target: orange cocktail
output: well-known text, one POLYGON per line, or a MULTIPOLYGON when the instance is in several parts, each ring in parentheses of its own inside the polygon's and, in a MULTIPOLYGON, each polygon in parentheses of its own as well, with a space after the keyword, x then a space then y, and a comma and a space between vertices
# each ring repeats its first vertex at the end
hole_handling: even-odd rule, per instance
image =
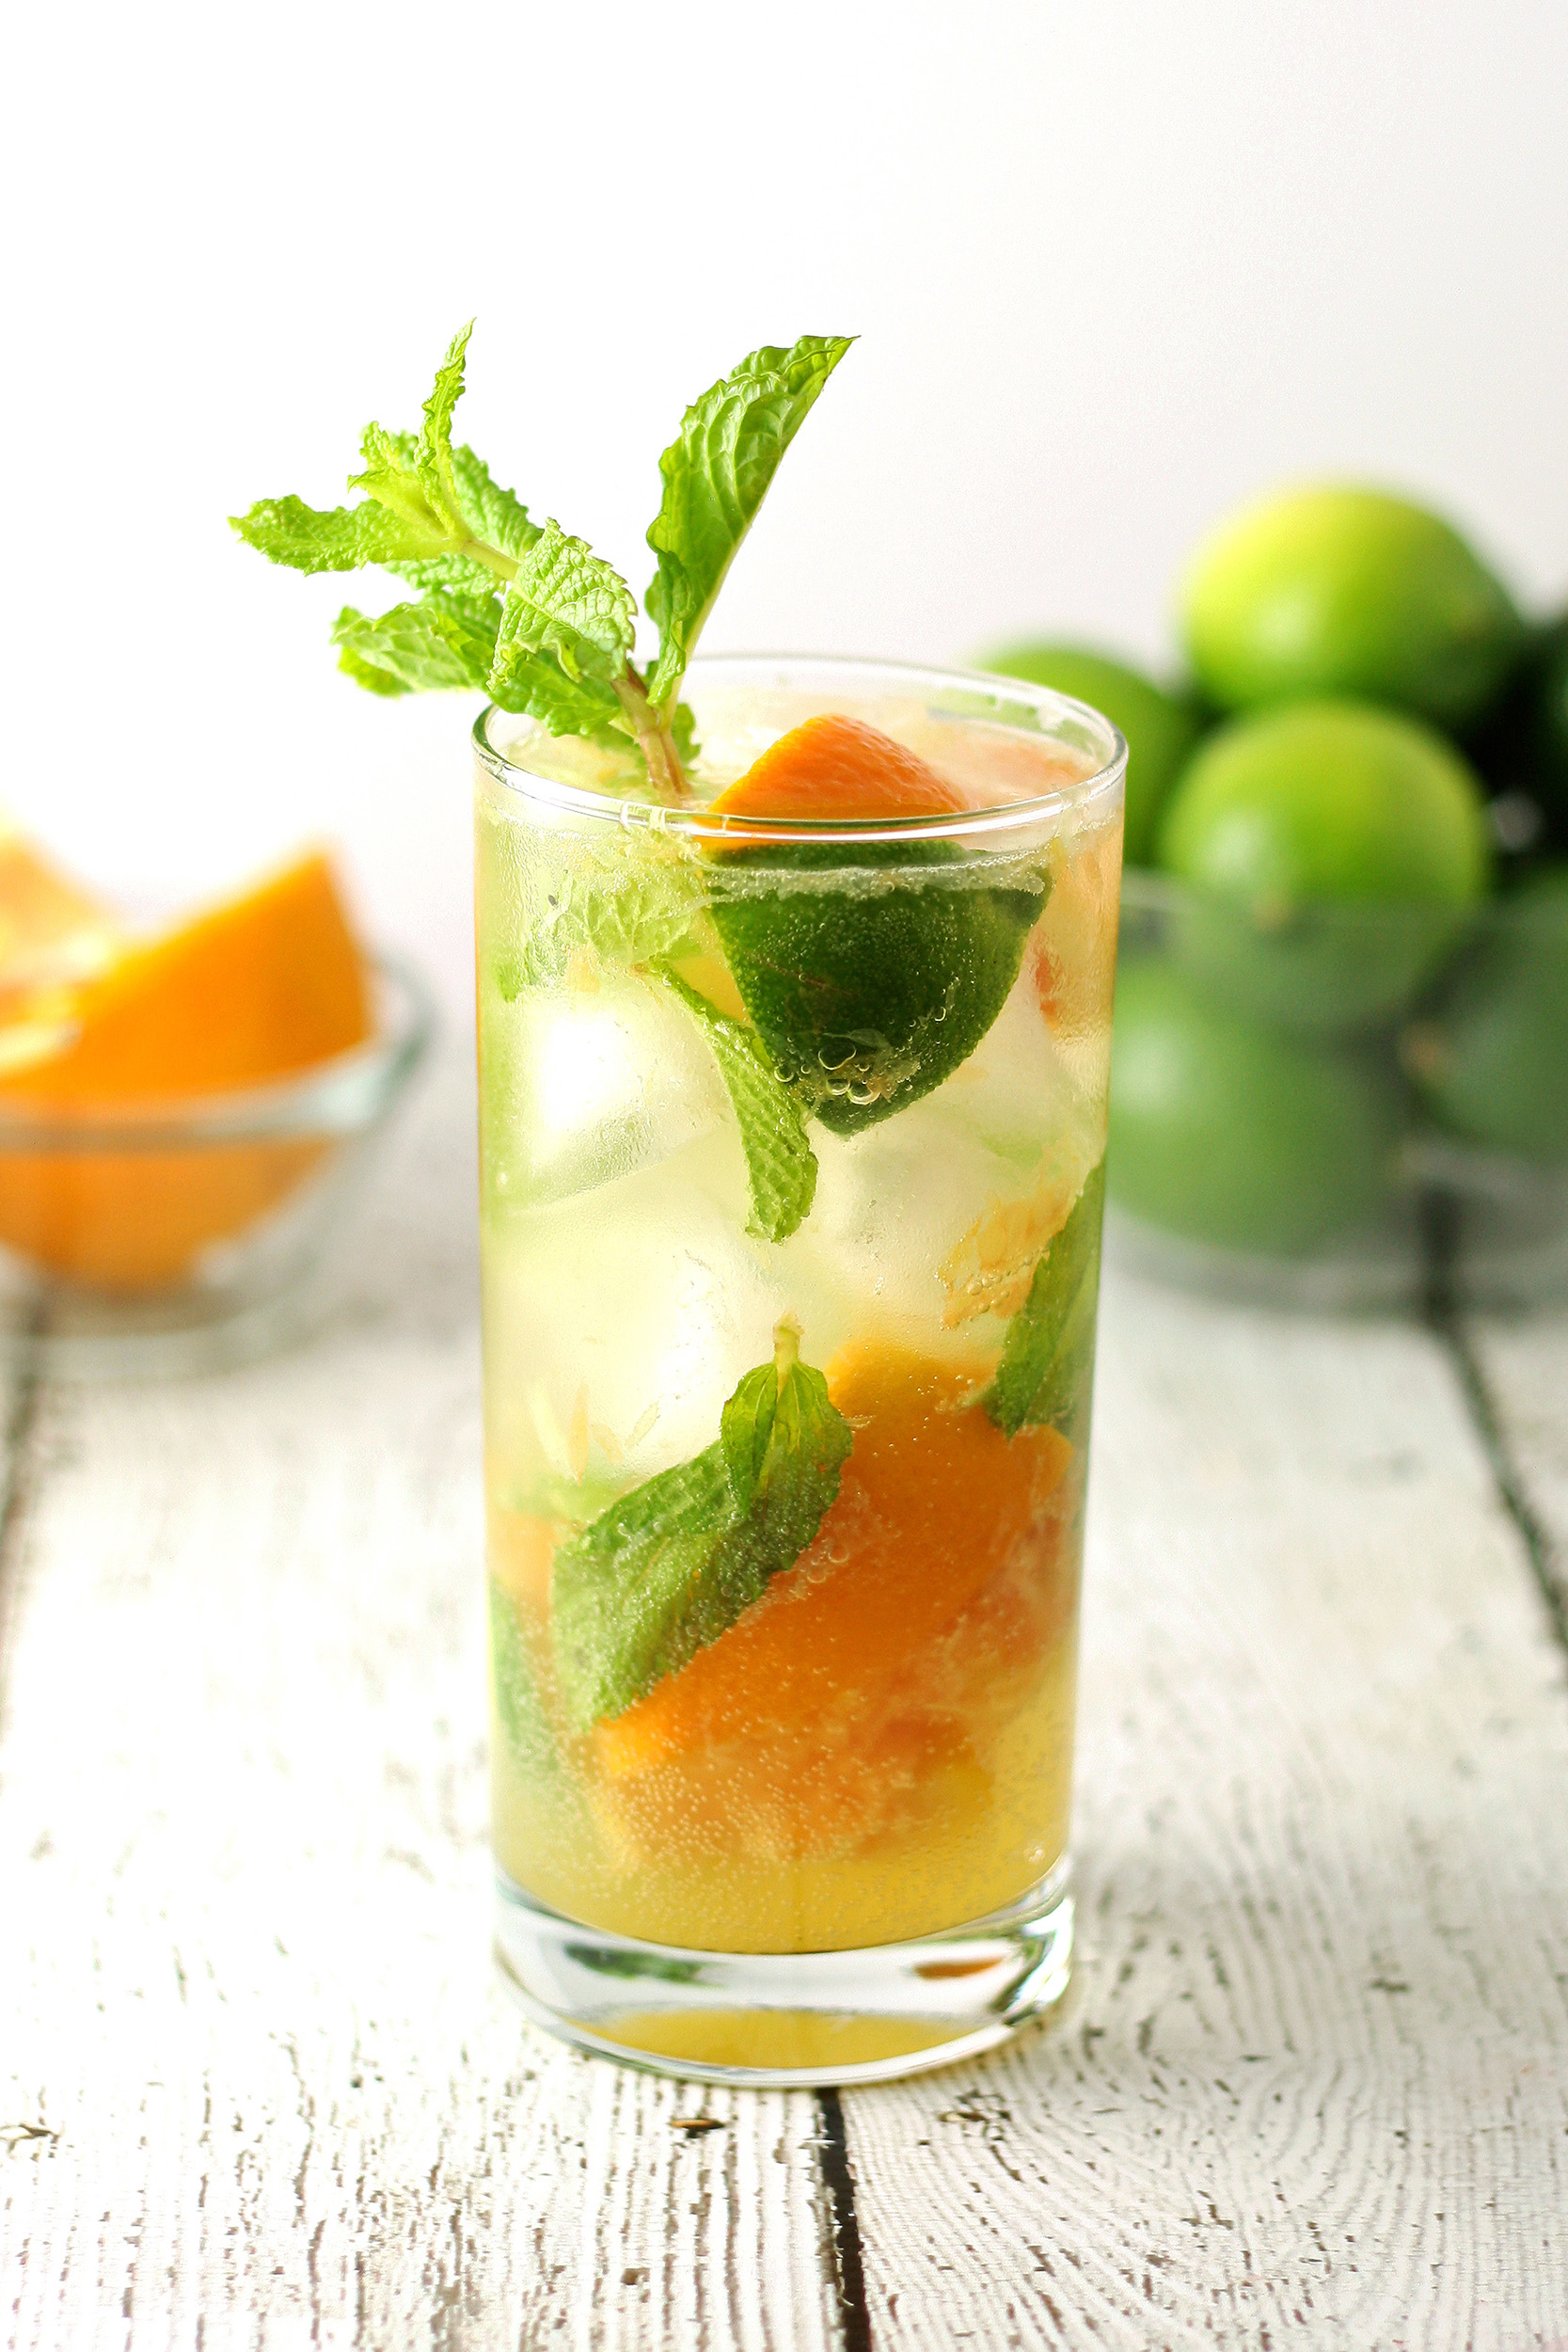
POLYGON ((479 982, 495 1817, 504 1959, 535 2009, 582 2040, 697 2073, 815 2079, 892 2070, 996 2036, 1064 1982, 1069 1917, 1065 1891, 1077 1622, 1120 842, 1119 742, 1102 721, 1051 695, 863 664, 699 663, 690 691, 701 741, 689 810, 654 809, 631 769, 490 713, 479 729, 479 982))

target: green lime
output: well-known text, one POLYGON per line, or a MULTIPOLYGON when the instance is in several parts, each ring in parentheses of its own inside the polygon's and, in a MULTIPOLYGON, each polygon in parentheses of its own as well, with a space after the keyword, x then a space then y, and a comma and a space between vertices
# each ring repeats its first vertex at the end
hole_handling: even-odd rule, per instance
POLYGON ((1160 862, 1199 894, 1182 922, 1182 951, 1243 1009, 1301 1030, 1328 1032, 1366 1026, 1397 1013, 1439 960, 1491 878, 1488 829, 1481 787, 1459 753, 1433 730, 1412 718, 1347 701, 1319 701, 1234 720, 1209 737, 1191 758, 1165 809, 1156 838, 1160 862))
POLYGON ((935 869, 965 864, 958 844, 919 842, 775 847, 725 854, 723 864, 751 886, 733 895, 718 890, 711 909, 736 987, 779 1073, 826 1126, 841 1136, 858 1133, 933 1090, 971 1054, 995 1020, 1018 975, 1024 942, 1045 901, 1038 892, 970 886, 935 869), (801 886, 804 874, 826 869, 833 878, 826 887, 801 886), (789 886, 767 888, 772 871, 789 886))
POLYGON ((1030 642, 1004 648, 981 664, 985 669, 1046 687, 1086 703, 1108 718, 1128 742, 1124 856, 1126 864, 1146 865, 1151 860, 1155 820, 1175 776, 1203 730, 1201 715, 1192 701, 1166 691, 1136 670, 1101 653, 1072 646, 1030 642))
POLYGON ((1410 1031, 1405 1040, 1406 1058, 1427 1104, 1443 1123, 1471 1140, 1543 1161, 1568 1159, 1568 865, 1546 870, 1497 909, 1487 934, 1450 979, 1431 1018, 1410 1031))
POLYGON ((1184 1236, 1239 1248, 1280 1253, 1302 1252, 1374 1215, 1392 1188, 1400 1120, 1398 1090, 1392 1079, 1354 1052, 1284 1037, 1212 1004, 1169 963, 1148 958, 1125 966, 1118 977, 1113 1046, 1107 1171, 1111 1200, 1148 1222, 1184 1236))
POLYGON ((1522 623, 1508 592, 1446 520, 1402 500, 1367 488, 1321 485, 1275 495, 1247 508, 1213 532, 1192 559, 1180 594, 1183 633, 1196 676, 1221 708, 1237 709, 1320 695, 1354 694, 1409 708, 1447 726, 1462 727, 1477 717, 1503 683, 1521 642, 1522 623))

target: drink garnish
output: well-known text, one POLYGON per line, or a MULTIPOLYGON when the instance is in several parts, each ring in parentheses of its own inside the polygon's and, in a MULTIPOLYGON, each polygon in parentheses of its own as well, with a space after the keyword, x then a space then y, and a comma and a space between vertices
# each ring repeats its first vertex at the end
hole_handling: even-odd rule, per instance
POLYGON ((523 937, 496 962, 495 977, 503 1001, 514 1002, 523 988, 559 986, 578 960, 587 954, 595 964, 629 969, 694 953, 708 943, 702 936, 703 911, 688 872, 675 863, 637 856, 591 865, 586 860, 552 880, 546 902, 523 937))
POLYGON ((1022 1429, 1049 1424, 1076 1442, 1073 1420, 1086 1408, 1093 1359, 1105 1165, 1103 1155, 1085 1180, 1073 1209, 1038 1261, 1026 1300, 1008 1322, 996 1373, 979 1401, 990 1420, 1010 1438, 1022 1429))
POLYGON ((816 715, 780 738, 711 803, 710 815, 812 822, 893 819, 959 813, 969 805, 959 788, 914 752, 872 724, 842 714, 827 713, 816 715))
POLYGON ((799 1359, 799 1328, 787 1318, 775 1328, 775 1357, 744 1376, 721 1409, 720 1439, 692 1459, 664 1471, 628 1492, 557 1551, 552 1576, 552 1626, 558 1675, 569 1717, 578 1731, 620 1714, 730 1628, 810 1543, 835 1496, 853 1440, 850 1425, 831 1402, 823 1375, 799 1359))
POLYGON ((749 830, 722 847, 722 864, 758 879, 778 871, 783 887, 716 895, 711 912, 741 998, 781 1076, 811 1113, 837 1135, 853 1135, 929 1093, 967 1057, 989 1030, 1017 977, 1024 940, 1044 906, 1050 877, 1034 873, 1032 890, 965 884, 963 848, 954 841, 923 837, 790 839, 785 822, 873 823, 954 816, 967 805, 956 787, 907 747, 865 723, 832 714, 812 719, 780 739, 714 804, 715 814, 746 818, 749 830), (816 867, 835 876, 827 890, 801 888, 795 877, 816 867), (774 839, 762 830, 771 817, 782 828, 774 839), (879 886, 876 869, 895 868, 879 886))
POLYGON ((533 717, 551 732, 640 746, 655 791, 671 800, 686 795, 682 752, 691 736, 679 688, 705 622, 784 453, 852 338, 811 337, 751 353, 691 405, 659 463, 664 493, 647 537, 658 560, 645 606, 661 635, 658 654, 645 675, 634 662, 636 599, 621 574, 552 519, 541 527, 467 447, 451 443, 452 414, 462 392, 470 324, 451 342, 416 435, 369 425, 362 439, 363 467, 348 485, 367 493, 360 504, 319 511, 293 496, 259 501, 231 526, 269 559, 309 573, 380 565, 421 591, 420 597, 375 617, 346 607, 333 628, 341 668, 359 684, 383 695, 450 687, 483 691, 503 709, 533 717))
POLYGON ((790 1236, 806 1217, 815 1196, 819 1165, 806 1136, 804 1115, 798 1098, 783 1085, 755 1030, 726 1015, 673 971, 656 966, 660 977, 701 1024, 736 1116, 746 1162, 751 1209, 747 1231, 775 1244, 790 1236))
POLYGON ((512 1598, 493 1581, 489 1592, 491 1668, 497 1712, 501 1729, 518 1765, 530 1772, 562 1780, 558 1746, 536 1673, 512 1598))

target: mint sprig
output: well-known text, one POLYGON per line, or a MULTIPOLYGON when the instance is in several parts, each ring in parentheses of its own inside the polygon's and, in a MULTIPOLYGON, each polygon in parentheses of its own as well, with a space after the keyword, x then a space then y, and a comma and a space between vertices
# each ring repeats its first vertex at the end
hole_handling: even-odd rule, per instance
POLYGON ((357 683, 382 695, 456 687, 486 691, 502 707, 533 717, 552 732, 639 745, 656 790, 672 801, 687 794, 683 761, 691 755, 691 715, 678 702, 681 678, 723 577, 787 446, 848 341, 817 337, 752 353, 688 411, 679 437, 660 459, 664 498, 649 536, 660 562, 647 607, 662 636, 652 682, 633 661, 636 601, 622 576, 553 520, 541 529, 467 446, 451 443, 452 418, 463 389, 471 323, 455 337, 438 371, 417 434, 369 425, 352 486, 367 494, 359 505, 316 510, 295 497, 261 501, 231 522, 239 536, 271 560, 309 573, 380 565, 421 592, 425 600, 373 617, 346 607, 333 630, 342 670, 357 683))
POLYGON ((624 1497, 556 1552, 552 1575, 552 1629, 558 1676, 570 1723, 578 1732, 620 1714, 733 1626, 810 1544, 834 1498, 854 1440, 850 1425, 832 1404, 822 1374, 799 1360, 799 1328, 786 1319, 775 1330, 775 1359, 744 1376, 722 1409, 719 1440, 690 1461, 658 1474, 624 1497))
POLYGON ((1085 1180, 1072 1210, 1037 1264, 1026 1301, 1008 1321, 996 1374, 979 1401, 990 1420, 1010 1439, 1022 1428, 1050 1424, 1077 1443, 1093 1367, 1105 1167, 1103 1156, 1085 1180))
POLYGON ((807 1137, 804 1113, 797 1097, 783 1084, 755 1031, 722 1012, 673 971, 664 968, 657 975, 699 1022, 713 1054, 736 1119, 746 1163, 751 1206, 747 1231, 772 1243, 782 1242, 796 1231, 811 1210, 819 1166, 807 1137))

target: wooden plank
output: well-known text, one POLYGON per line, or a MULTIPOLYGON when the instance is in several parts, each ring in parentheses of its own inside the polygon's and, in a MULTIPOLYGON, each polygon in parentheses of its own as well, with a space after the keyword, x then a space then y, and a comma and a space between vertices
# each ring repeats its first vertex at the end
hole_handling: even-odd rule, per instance
POLYGON ((1479 1319, 1461 1327, 1461 1343, 1467 1345, 1481 1386, 1481 1417, 1492 1420, 1501 1478, 1508 1487, 1544 1588, 1562 1629, 1568 1629, 1568 1314, 1560 1310, 1527 1321, 1479 1319))
POLYGON ((314 1349, 204 1383, 44 1391, 13 1537, 22 1563, 3 1745, 0 2105, 1 2341, 16 2347, 441 2346, 820 2345, 838 2340, 813 2102, 804 2095, 734 2100, 593 2064, 532 2033, 504 1998, 490 1971, 483 1700, 478 1386, 468 1090, 456 1057, 404 1136, 368 1211, 344 1306, 314 1349), (701 2110, 722 2128, 689 2135, 675 2126, 701 2110))
MULTIPOLYGON (((1078 1819, 1083 1937, 1079 1977, 1059 2023, 993 2059, 894 2090, 845 2094, 875 2342, 894 2345, 1211 2346, 1547 2346, 1568 2340, 1568 1725, 1563 1664, 1441 1344, 1412 1327, 1272 1320, 1115 1280, 1107 1284, 1094 1477, 1078 1819)), ((1522 1378, 1563 1386, 1565 1358, 1547 1344, 1522 1378)))

